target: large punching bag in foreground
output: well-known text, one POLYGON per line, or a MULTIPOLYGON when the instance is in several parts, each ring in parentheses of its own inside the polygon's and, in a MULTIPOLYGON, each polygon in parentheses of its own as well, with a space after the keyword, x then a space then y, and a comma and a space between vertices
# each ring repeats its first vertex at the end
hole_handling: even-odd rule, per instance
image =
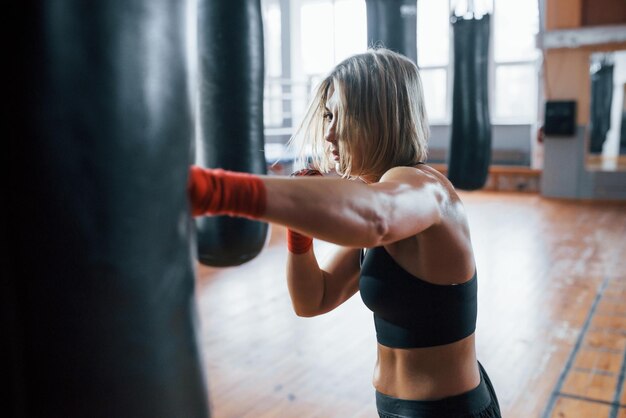
MULTIPOLYGON (((266 164, 264 152, 263 108, 264 56, 260 0, 241 0, 221 1, 199 0, 198 38, 199 60, 199 106, 200 136, 196 142, 196 163, 201 166, 259 174, 266 174, 266 164)), ((241 218, 221 216, 217 217, 201 217, 196 220, 197 230, 198 260, 203 264, 218 267, 239 265, 256 257, 264 246, 268 231, 268 224, 241 218)))
POLYGON ((366 0, 367 20, 368 46, 373 46, 381 43, 386 48, 402 54, 410 59, 415 63, 417 62, 416 16, 417 6, 417 0, 366 0))
POLYGON ((491 127, 488 100, 488 60, 490 29, 490 15, 486 14, 479 18, 452 17, 454 45, 454 71, 451 139, 448 161, 448 177, 455 187, 466 190, 473 190, 482 188, 486 182, 491 158, 491 127))
POLYGON ((15 119, 12 123, 10 156, 17 172, 9 179, 14 197, 8 205, 10 254, 3 258, 2 320, 10 358, 4 357, 3 381, 9 381, 8 404, 2 408, 14 417, 209 417, 209 408, 195 328, 194 275, 191 245, 192 223, 185 189, 192 155, 193 117, 189 95, 185 46, 185 2, 157 0, 110 0, 86 3, 81 0, 29 1, 18 4, 19 29, 12 43, 18 44, 10 68, 12 81, 25 80, 16 86, 15 119))

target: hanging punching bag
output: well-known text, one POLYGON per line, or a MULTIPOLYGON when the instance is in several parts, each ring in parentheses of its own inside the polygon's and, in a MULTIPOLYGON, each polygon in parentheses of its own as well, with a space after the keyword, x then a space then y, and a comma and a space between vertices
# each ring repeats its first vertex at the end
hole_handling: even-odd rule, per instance
POLYGON ((450 149, 448 157, 448 177, 456 188, 468 190, 481 189, 486 182, 491 158, 491 127, 488 102, 488 60, 490 29, 490 15, 486 14, 479 18, 452 17, 452 22, 454 45, 454 70, 452 120, 450 149))
POLYGON ((611 125, 611 112, 613 93, 613 79, 614 65, 606 62, 600 62, 594 65, 591 75, 591 93, 590 116, 590 153, 595 154, 601 154, 606 137, 611 125))
MULTIPOLYGON (((625 155, 626 153, 626 109, 622 109, 621 118, 620 132, 619 153, 621 155, 625 155)), ((626 94, 622 97, 626 98, 626 94)), ((626 99, 624 103, 626 107, 626 99)), ((625 90, 626 92, 626 87, 625 90)))
MULTIPOLYGON (((199 0, 198 38, 200 90, 199 108, 200 134, 196 141, 196 164, 200 166, 259 174, 266 174, 266 163, 264 153, 263 108, 264 56, 260 0, 243 0, 221 1, 199 0)), ((243 218, 219 217, 201 217, 196 219, 197 231, 198 259, 202 264, 219 267, 239 265, 256 257, 264 246, 268 231, 268 224, 243 218)))
POLYGON ((366 0, 368 46, 372 46, 380 44, 389 49, 404 55, 410 59, 415 63, 417 62, 416 16, 417 6, 417 0, 366 0))
POLYGON ((196 333, 191 218, 185 189, 191 157, 194 118, 188 88, 185 30, 186 3, 161 0, 110 0, 86 3, 82 0, 26 1, 17 5, 19 29, 12 41, 16 49, 10 68, 16 98, 10 136, 10 156, 16 171, 10 179, 11 205, 7 203, 9 264, 2 263, 3 280, 8 282, 2 296, 4 341, 8 342, 11 368, 3 371, 3 381, 10 381, 8 404, 2 408, 14 417, 209 417, 209 406, 196 333))

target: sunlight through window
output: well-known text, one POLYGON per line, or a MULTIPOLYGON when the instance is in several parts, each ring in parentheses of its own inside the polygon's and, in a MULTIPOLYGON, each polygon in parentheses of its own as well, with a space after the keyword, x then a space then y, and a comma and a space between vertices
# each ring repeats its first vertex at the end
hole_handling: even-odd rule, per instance
POLYGON ((449 18, 450 14, 448 2, 440 0, 418 0, 417 25, 417 34, 418 62, 420 67, 444 65, 448 65, 449 55, 449 38, 450 28, 449 18))

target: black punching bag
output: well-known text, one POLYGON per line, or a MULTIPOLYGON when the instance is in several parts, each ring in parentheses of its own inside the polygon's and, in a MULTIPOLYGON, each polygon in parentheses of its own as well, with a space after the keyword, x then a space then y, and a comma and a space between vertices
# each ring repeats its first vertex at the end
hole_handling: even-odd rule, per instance
POLYGON ((410 59, 415 63, 417 62, 416 16, 417 6, 417 0, 366 0, 368 44, 368 46, 374 46, 380 44, 386 48, 402 54, 410 59))
POLYGON ((479 18, 452 17, 454 48, 454 71, 451 140, 448 158, 448 177, 455 187, 466 190, 473 190, 482 188, 486 182, 491 158, 491 127, 488 100, 488 59, 490 31, 490 15, 486 14, 479 18))
MULTIPOLYGON (((260 0, 241 0, 221 1, 199 0, 198 38, 199 62, 199 107, 200 135, 196 142, 196 162, 199 166, 259 174, 266 174, 266 163, 264 153, 263 110, 264 56, 260 0)), ((268 224, 241 218, 222 216, 218 217, 202 217, 196 219, 197 231, 198 259, 202 264, 219 267, 239 265, 256 257, 264 246, 268 231, 268 224)))
POLYGON ((2 379, 10 382, 2 410, 14 417, 202 417, 209 417, 208 396, 197 339, 194 297, 193 230, 186 190, 192 148, 193 116, 188 86, 185 28, 186 2, 159 0, 110 0, 85 3, 81 0, 27 1, 16 4, 17 13, 10 67, 15 114, 10 126, 10 158, 15 168, 9 179, 12 198, 2 204, 7 207, 9 257, 3 256, 3 315, 4 344, 9 343, 2 379))
MULTIPOLYGON (((619 154, 622 155, 626 154, 626 109, 623 109, 621 115, 620 135, 619 150, 619 154)), ((626 104, 626 99, 624 102, 625 106, 626 104)))
POLYGON ((590 115, 590 153, 595 154, 601 154, 606 137, 611 125, 611 112, 613 93, 613 80, 614 66, 613 64, 601 61, 592 67, 591 76, 591 92, 590 115))

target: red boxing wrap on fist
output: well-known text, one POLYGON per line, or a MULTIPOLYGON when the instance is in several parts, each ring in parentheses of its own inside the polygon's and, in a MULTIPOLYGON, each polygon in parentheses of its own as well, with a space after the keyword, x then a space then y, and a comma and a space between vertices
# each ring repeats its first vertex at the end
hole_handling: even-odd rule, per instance
POLYGON ((210 215, 225 215, 257 218, 264 214, 266 206, 266 189, 262 179, 258 176, 246 173, 227 171, 220 169, 206 169, 196 166, 190 166, 189 180, 187 189, 193 216, 210 215))
MULTIPOLYGON (((290 229, 287 229, 287 241, 288 249, 291 253, 296 254, 303 254, 307 252, 311 249, 313 241, 312 238, 301 234, 290 229)), ((291 177, 308 176, 322 176, 322 173, 317 170, 305 168, 295 172, 290 175, 291 177)))

